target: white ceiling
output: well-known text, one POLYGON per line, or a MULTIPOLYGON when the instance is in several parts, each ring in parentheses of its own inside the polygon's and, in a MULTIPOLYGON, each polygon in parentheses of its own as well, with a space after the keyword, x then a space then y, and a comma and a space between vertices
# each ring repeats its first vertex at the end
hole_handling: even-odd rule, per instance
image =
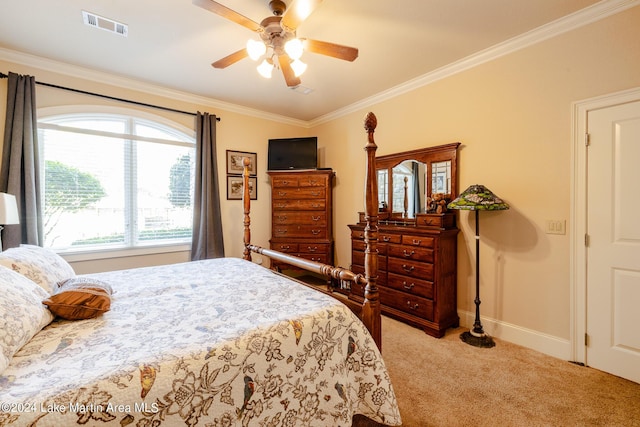
MULTIPOLYGON (((0 47, 120 76, 295 119, 310 121, 345 108, 478 53, 560 19, 570 22, 570 15, 585 8, 604 8, 607 4, 624 2, 620 0, 427 0, 324 0, 311 16, 298 27, 298 36, 342 44, 359 48, 359 56, 353 63, 306 52, 302 58, 309 66, 302 78, 302 86, 314 90, 307 96, 287 88, 282 75, 275 72, 272 80, 262 79, 255 70, 257 63, 247 58, 225 69, 213 69, 211 63, 243 47, 249 37, 258 38, 248 29, 192 4, 191 0, 0 0, 0 47), (128 38, 82 24, 83 9, 128 25, 128 38)), ((258 22, 270 15, 268 0, 219 0, 222 4, 258 22)))

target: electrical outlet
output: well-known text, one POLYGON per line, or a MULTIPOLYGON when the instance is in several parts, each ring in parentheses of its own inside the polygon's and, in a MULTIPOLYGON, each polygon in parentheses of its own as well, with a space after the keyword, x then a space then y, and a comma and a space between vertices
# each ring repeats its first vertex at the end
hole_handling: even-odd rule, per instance
POLYGON ((557 234, 562 235, 566 234, 566 221, 564 220, 546 220, 546 233, 549 234, 557 234))

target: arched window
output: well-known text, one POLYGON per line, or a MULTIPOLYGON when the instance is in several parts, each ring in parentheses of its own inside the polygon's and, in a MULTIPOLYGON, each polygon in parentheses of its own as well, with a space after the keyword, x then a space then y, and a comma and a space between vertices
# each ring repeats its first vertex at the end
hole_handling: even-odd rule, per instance
POLYGON ((123 109, 100 109, 95 112, 87 112, 88 108, 82 108, 85 112, 41 115, 38 123, 41 154, 43 209, 45 246, 60 252, 75 252, 163 245, 183 244, 191 241, 192 223, 193 179, 195 144, 192 130, 150 115, 123 109))

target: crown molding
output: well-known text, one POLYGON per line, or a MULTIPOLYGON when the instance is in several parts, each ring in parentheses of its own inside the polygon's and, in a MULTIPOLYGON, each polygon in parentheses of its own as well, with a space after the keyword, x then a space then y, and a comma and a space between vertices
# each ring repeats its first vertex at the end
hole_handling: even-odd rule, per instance
POLYGON ((573 30, 598 21, 636 6, 640 5, 640 0, 603 0, 593 5, 488 48, 418 77, 350 105, 314 119, 310 121, 311 126, 316 126, 364 109, 370 108, 370 106, 393 98, 493 60, 573 30))
POLYGON ((5 48, 0 47, 0 60, 2 60, 82 79, 111 85, 148 94, 161 96, 171 99, 205 106, 214 109, 218 109, 253 117, 306 128, 309 124, 307 121, 296 119, 214 99, 168 88, 113 74, 86 68, 57 61, 5 48))

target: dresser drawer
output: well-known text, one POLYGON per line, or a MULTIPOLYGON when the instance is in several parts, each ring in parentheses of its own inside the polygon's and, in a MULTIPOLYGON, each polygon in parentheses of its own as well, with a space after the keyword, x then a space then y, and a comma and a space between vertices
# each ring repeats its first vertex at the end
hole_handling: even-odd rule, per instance
POLYGON ((324 264, 332 264, 329 260, 327 254, 316 254, 300 253, 296 253, 295 256, 306 259, 312 261, 324 264))
POLYGON ((321 176, 303 176, 298 178, 298 185, 301 187, 328 187, 329 182, 329 178, 325 175, 321 176))
POLYGON ((386 243, 393 243, 400 244, 402 240, 402 236, 398 234, 379 233, 379 239, 378 237, 379 242, 386 243))
MULTIPOLYGON (((397 234, 392 234, 378 233, 378 246, 380 247, 387 243, 397 243, 397 244, 401 243, 401 235, 397 234)), ((364 231, 356 230, 352 230, 351 234, 352 240, 354 244, 358 241, 362 241, 363 248, 364 246, 364 231)))
POLYGON ((323 199, 314 199, 300 200, 296 199, 288 200, 282 199, 280 200, 273 200, 273 211, 275 212, 284 210, 315 211, 326 211, 326 201, 323 199))
POLYGON ((383 287, 379 287, 379 291, 381 304, 409 313, 432 322, 434 311, 433 301, 428 299, 419 297, 395 290, 383 287))
POLYGON ((387 287, 406 292, 410 294, 419 296, 430 299, 433 299, 433 283, 429 281, 417 279, 415 278, 389 273, 385 284, 387 287))
POLYGON ((272 220, 273 224, 284 225, 298 224, 315 225, 325 227, 327 223, 326 212, 314 212, 310 211, 298 212, 279 211, 273 214, 272 220))
POLYGON ((413 261, 409 261, 398 258, 388 257, 388 271, 402 275, 406 275, 425 280, 433 281, 433 264, 413 261))
POLYGON ((298 243, 298 251, 302 254, 327 254, 330 252, 331 246, 330 244, 316 243, 298 243))
MULTIPOLYGON (((352 249, 354 250, 358 250, 364 252, 366 247, 365 242, 362 240, 352 240, 352 249)), ((387 253, 387 245, 385 244, 381 244, 378 242, 377 246, 376 244, 376 249, 379 255, 386 255, 387 253)))
POLYGON ((324 199, 326 193, 325 188, 319 187, 300 187, 296 188, 274 188, 272 191, 272 200, 289 199, 324 199))
MULTIPOLYGON (((352 250, 352 264, 355 264, 364 267, 365 252, 352 250)), ((387 260, 386 256, 378 254, 378 270, 387 270, 387 260)))
POLYGON ((286 176, 282 177, 272 176, 271 181, 272 187, 274 190, 278 188, 296 188, 299 186, 298 181, 298 177, 292 176, 286 176))
POLYGON ((271 243, 271 249, 281 252, 294 254, 293 253, 298 253, 298 244, 296 243, 285 242, 281 243, 271 243))
POLYGON ((308 238, 327 239, 327 231, 326 227, 315 226, 311 225, 274 225, 272 234, 274 238, 308 238))
POLYGON ((400 245, 388 245, 388 255, 399 258, 409 260, 414 260, 433 263, 434 257, 433 250, 421 247, 400 245))
POLYGON ((405 245, 424 247, 429 248, 433 248, 435 239, 431 237, 412 235, 402 235, 402 244, 405 245))
POLYGON ((416 227, 424 227, 446 229, 450 229, 455 227, 455 216, 451 211, 450 213, 440 214, 427 214, 421 213, 416 215, 416 227))

